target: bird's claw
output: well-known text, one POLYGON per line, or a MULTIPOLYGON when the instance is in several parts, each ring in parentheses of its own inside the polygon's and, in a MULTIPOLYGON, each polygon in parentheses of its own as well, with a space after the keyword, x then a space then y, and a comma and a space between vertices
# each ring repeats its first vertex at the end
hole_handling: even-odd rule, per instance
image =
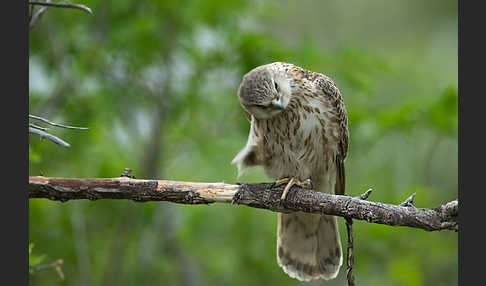
POLYGON ((281 185, 285 183, 287 184, 283 191, 281 198, 281 200, 285 200, 288 193, 293 185, 295 185, 308 189, 312 189, 313 187, 312 183, 310 179, 308 179, 302 182, 297 179, 293 177, 291 178, 282 178, 276 181, 275 184, 277 186, 281 185))

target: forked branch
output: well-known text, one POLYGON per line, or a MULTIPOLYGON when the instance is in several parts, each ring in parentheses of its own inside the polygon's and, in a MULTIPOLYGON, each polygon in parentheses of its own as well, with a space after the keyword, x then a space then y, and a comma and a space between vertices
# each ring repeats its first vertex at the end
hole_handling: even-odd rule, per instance
MULTIPOLYGON (((40 126, 37 125, 33 123, 29 123, 29 133, 38 135, 43 139, 47 139, 56 144, 66 147, 70 147, 70 144, 63 140, 58 137, 46 132, 48 128, 40 126)), ((34 119, 53 126, 70 129, 83 130, 89 130, 89 128, 69 126, 64 125, 52 122, 44 118, 37 116, 28 114, 30 119, 34 119)))

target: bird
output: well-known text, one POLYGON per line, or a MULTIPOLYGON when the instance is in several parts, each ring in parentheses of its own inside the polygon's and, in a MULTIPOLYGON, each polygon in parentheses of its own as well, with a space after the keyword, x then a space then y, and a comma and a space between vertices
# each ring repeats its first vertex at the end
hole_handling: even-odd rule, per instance
MULTIPOLYGON (((237 167, 239 176, 250 167, 262 166, 267 176, 275 180, 277 184, 287 184, 282 195, 282 201, 294 184, 325 193, 345 195, 345 175, 344 160, 348 152, 349 135, 347 113, 341 93, 330 77, 317 72, 313 72, 292 64, 283 62, 274 62, 256 67, 244 75, 237 94, 240 103, 250 123, 250 129, 246 146, 231 160, 237 167)), ((296 212, 277 214, 277 262, 286 274, 293 278, 303 281, 309 281, 315 279, 332 279, 337 276, 343 260, 342 248, 336 216, 296 212)))

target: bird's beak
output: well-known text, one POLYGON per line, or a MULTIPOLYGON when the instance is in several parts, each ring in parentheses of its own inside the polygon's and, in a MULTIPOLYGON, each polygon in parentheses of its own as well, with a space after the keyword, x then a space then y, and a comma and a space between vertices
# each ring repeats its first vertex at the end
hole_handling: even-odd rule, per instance
POLYGON ((284 110, 284 107, 282 103, 281 98, 280 99, 272 101, 273 106, 278 109, 280 110, 284 110))

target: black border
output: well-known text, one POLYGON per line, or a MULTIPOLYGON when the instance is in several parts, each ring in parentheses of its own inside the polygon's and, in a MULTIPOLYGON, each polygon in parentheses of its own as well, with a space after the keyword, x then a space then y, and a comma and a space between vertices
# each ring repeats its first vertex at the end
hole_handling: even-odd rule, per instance
POLYGON ((459 285, 483 285, 484 264, 482 260, 484 249, 483 245, 484 237, 483 233, 484 219, 484 183, 480 181, 485 178, 484 171, 485 152, 486 143, 483 137, 486 130, 484 117, 485 111, 485 105, 481 102, 485 95, 485 74, 483 70, 485 64, 484 55, 486 48, 484 41, 484 27, 486 27, 484 11, 480 5, 481 1, 475 1, 459 0, 459 36, 458 59, 459 77, 458 81, 459 111, 459 132, 458 136, 459 160, 459 207, 460 213, 459 218, 460 222, 459 239, 459 285))
POLYGON ((1 173, 4 183, 8 183, 8 187, 1 188, 2 196, 2 207, 0 207, 0 215, 2 219, 2 257, 3 262, 1 284, 8 285, 28 285, 28 166, 28 37, 28 1, 6 1, 1 4, 0 26, 3 30, 1 43, 2 55, 1 65, 2 69, 2 75, 1 79, 2 107, 3 111, 1 120, 3 128, 2 143, 3 158, 10 157, 1 161, 1 173))

